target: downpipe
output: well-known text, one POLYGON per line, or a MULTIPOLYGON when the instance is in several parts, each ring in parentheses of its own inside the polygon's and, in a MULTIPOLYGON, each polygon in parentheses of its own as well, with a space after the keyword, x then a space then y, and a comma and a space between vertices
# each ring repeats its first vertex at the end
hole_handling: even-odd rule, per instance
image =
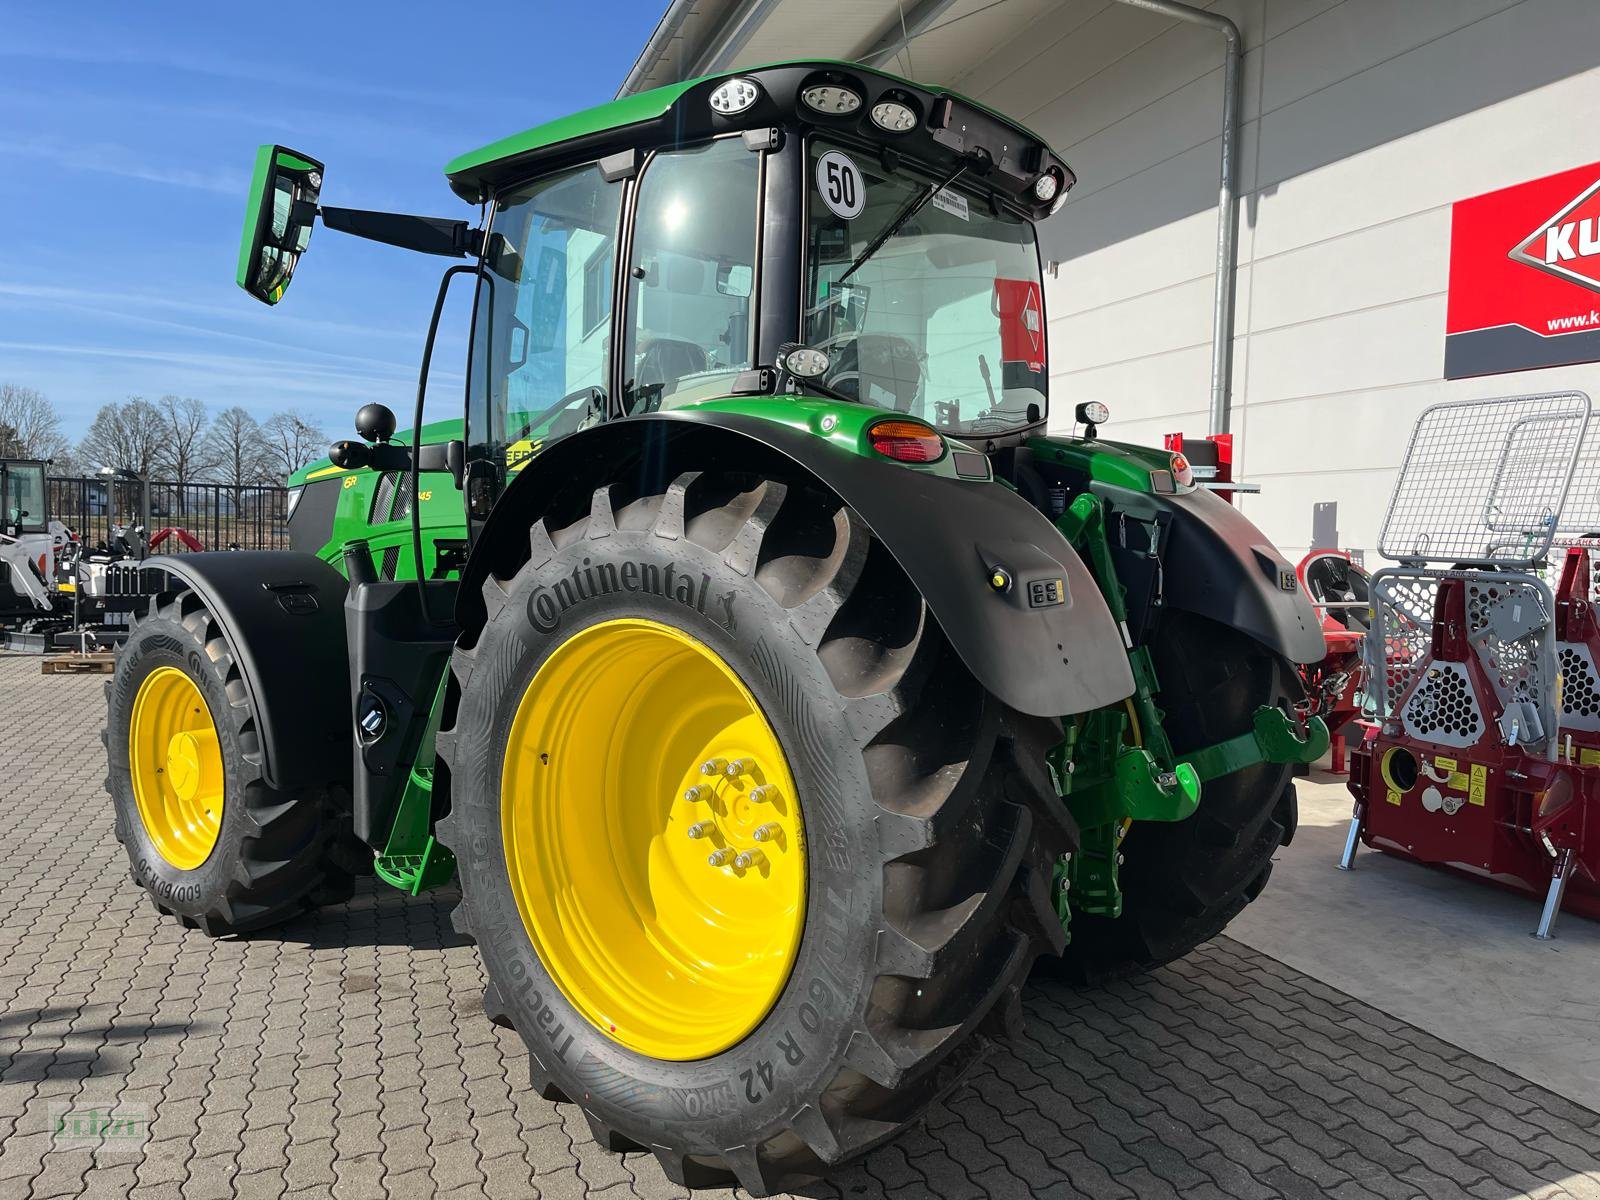
POLYGON ((1213 325, 1213 348, 1210 409, 1210 433, 1229 433, 1231 421, 1231 392, 1237 270, 1238 200, 1237 181, 1238 139, 1241 106, 1242 36, 1238 27, 1230 18, 1173 0, 1117 0, 1123 4, 1212 29, 1223 37, 1225 45, 1223 107, 1213 325))

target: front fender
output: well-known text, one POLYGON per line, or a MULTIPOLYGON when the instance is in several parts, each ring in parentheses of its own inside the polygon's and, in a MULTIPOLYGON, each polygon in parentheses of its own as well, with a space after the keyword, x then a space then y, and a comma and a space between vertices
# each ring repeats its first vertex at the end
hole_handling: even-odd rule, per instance
POLYGON ((264 777, 273 788, 320 787, 331 781, 348 783, 352 772, 347 645, 344 610, 347 582, 337 571, 314 555, 288 551, 245 551, 156 556, 128 568, 138 581, 122 591, 151 596, 184 588, 197 594, 219 626, 237 665, 260 739, 264 777))
POLYGON ((951 644, 978 682, 1011 707, 1033 715, 1064 716, 1105 706, 1131 695, 1134 685, 1121 637, 1086 566, 1048 519, 1002 484, 951 480, 842 450, 811 434, 740 413, 687 411, 639 415, 571 435, 551 446, 519 473, 496 505, 469 558, 458 597, 458 621, 469 638, 485 621, 480 588, 491 570, 506 575, 527 555, 527 529, 560 497, 568 504, 583 490, 636 477, 640 485, 666 483, 683 471, 719 466, 811 475, 853 509, 888 549, 922 594, 951 644), (1063 602, 1032 608, 1030 583, 1064 582, 1063 602), (1003 592, 990 585, 994 567, 1004 568, 1012 584, 1003 592))
POLYGON ((1164 606, 1194 613, 1241 631, 1295 663, 1319 662, 1326 653, 1321 621, 1299 587, 1297 572, 1258 528, 1234 506, 1204 489, 1171 495, 1140 492, 1096 481, 1090 488, 1113 508, 1148 518, 1159 511, 1171 517, 1162 557, 1164 606))

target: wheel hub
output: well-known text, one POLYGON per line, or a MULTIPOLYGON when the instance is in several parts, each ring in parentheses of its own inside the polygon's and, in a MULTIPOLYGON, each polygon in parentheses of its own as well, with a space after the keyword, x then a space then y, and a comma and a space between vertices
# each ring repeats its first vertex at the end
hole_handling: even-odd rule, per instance
POLYGON ((631 1049, 661 1059, 686 1060, 711 1056, 737 1043, 767 1015, 787 981, 803 925, 806 871, 803 823, 786 755, 755 699, 729 665, 707 645, 681 630, 653 621, 623 618, 591 626, 554 649, 521 698, 508 740, 502 782, 502 828, 510 883, 533 946, 568 1000, 603 1033, 631 1049))
POLYGON ((161 858, 180 870, 193 870, 205 862, 214 848, 220 833, 225 791, 225 775, 217 731, 204 697, 189 676, 177 668, 163 666, 148 675, 136 694, 129 726, 129 765, 136 805, 146 833, 161 858))

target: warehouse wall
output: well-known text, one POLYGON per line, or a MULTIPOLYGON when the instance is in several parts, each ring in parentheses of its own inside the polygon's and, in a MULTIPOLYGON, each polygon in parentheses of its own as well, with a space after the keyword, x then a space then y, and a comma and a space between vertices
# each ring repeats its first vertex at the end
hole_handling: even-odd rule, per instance
MULTIPOLYGON (((1600 402, 1600 364, 1444 383, 1442 371, 1451 202, 1600 158, 1595 136, 1600 94, 1600 2, 1585 0, 1222 0, 1214 7, 1239 22, 1246 39, 1239 288, 1233 423, 1245 476, 1265 489, 1241 505, 1287 552, 1309 545, 1313 503, 1337 501, 1341 543, 1372 555, 1386 500, 1411 424, 1422 407, 1440 400, 1582 386, 1600 402)), ((1081 178, 1068 207, 1047 226, 1049 253, 1062 264, 1048 288, 1055 418, 1066 421, 1075 400, 1101 399, 1113 407, 1115 436, 1147 441, 1171 430, 1206 432, 1222 78, 1220 36, 1106 0, 1068 0, 1049 9, 1022 34, 976 57, 954 85, 1029 124, 1063 150, 1081 178)))

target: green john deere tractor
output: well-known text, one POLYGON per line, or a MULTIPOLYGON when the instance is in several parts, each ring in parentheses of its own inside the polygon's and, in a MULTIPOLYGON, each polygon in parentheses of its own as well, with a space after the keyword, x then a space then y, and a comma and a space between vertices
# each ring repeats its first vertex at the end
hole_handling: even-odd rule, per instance
POLYGON ((1060 207, 1074 176, 1039 137, 964 97, 848 63, 804 61, 699 79, 629 97, 502 140, 450 163, 449 186, 484 213, 483 224, 322 206, 323 164, 278 146, 260 150, 240 256, 239 284, 267 304, 281 300, 314 224, 447 258, 408 435, 380 404, 357 413, 357 439, 295 477, 294 552, 153 558, 138 569, 148 608, 122 651, 108 699, 109 786, 135 877, 163 911, 212 935, 256 929, 342 896, 364 871, 410 893, 457 880, 456 922, 482 952, 488 1016, 521 1032, 539 1093, 579 1104, 603 1145, 652 1149, 674 1181, 775 1190, 815 1177, 905 1129, 1018 1022, 1020 991, 1037 959, 1086 982, 1166 963, 1219 932, 1260 890, 1296 823, 1292 771, 1328 745, 1321 723, 1299 719, 1295 663, 1321 657, 1321 633, 1290 566, 1235 508, 1194 485, 1182 456, 1098 439, 1101 405, 1078 405, 1082 437, 1048 433, 1048 346, 1036 225, 1060 207), (422 390, 449 287, 470 288, 473 312, 463 411, 426 425, 422 390))

